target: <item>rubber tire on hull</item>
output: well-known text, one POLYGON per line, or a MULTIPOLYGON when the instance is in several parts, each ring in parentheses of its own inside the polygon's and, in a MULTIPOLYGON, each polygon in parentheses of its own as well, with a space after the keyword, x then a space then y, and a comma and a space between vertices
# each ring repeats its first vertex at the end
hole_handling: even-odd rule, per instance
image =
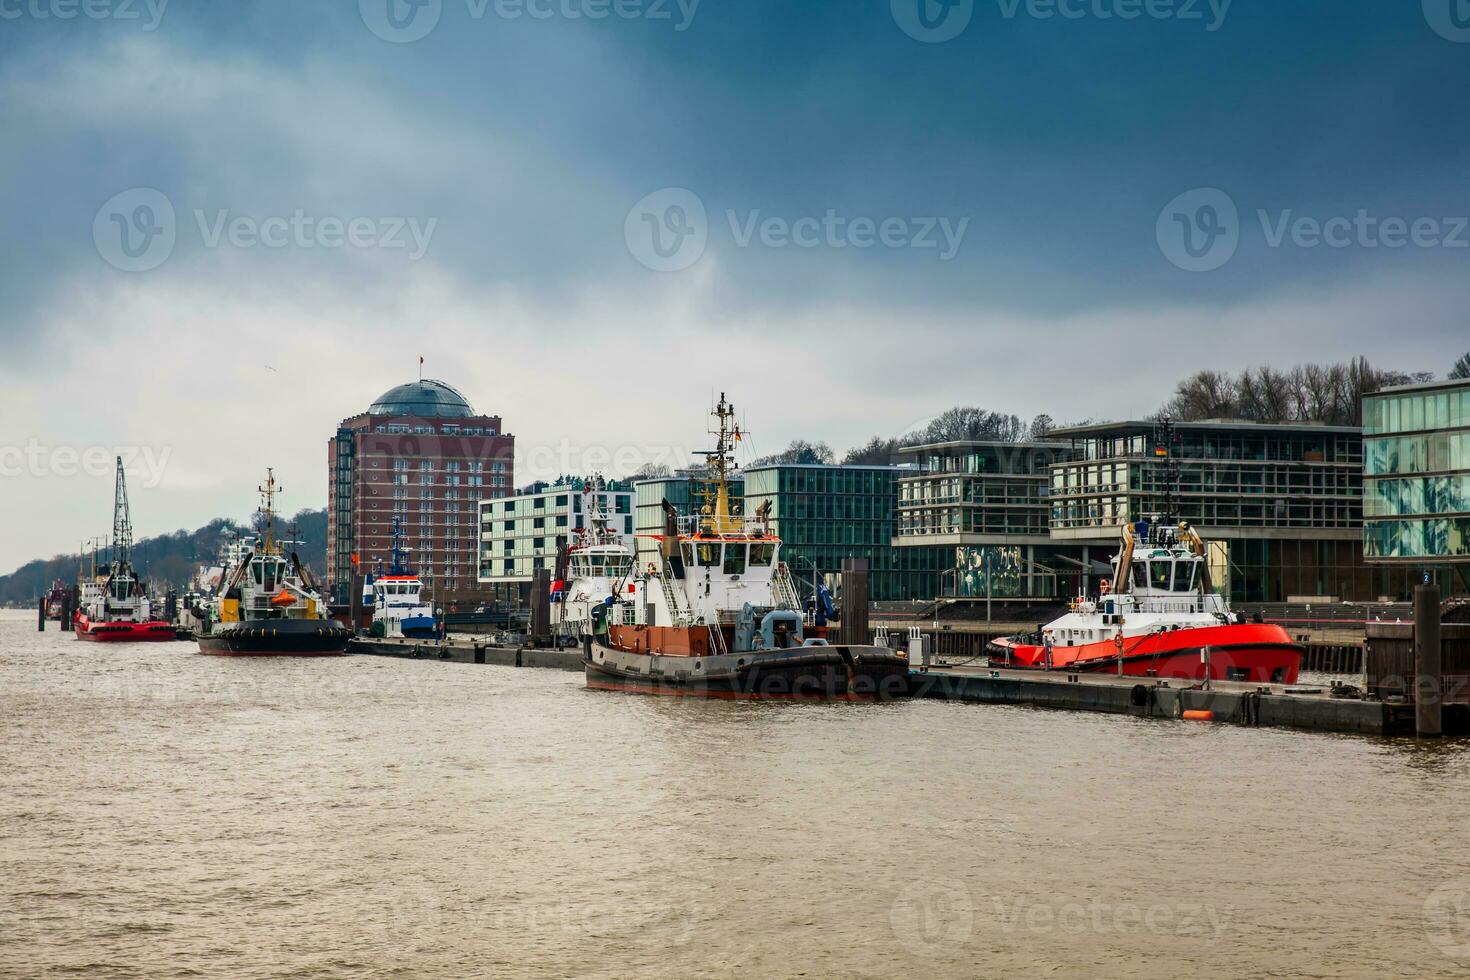
POLYGON ((350 633, 347 629, 329 620, 255 620, 226 625, 198 638, 201 653, 216 655, 299 656, 325 656, 340 655, 345 652, 350 633))

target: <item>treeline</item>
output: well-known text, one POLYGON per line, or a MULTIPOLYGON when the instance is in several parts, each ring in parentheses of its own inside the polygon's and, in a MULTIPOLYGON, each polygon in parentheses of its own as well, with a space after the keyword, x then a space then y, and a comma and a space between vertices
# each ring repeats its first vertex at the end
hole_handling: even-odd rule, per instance
MULTIPOLYGON (((1020 416, 969 406, 953 407, 938 416, 921 429, 893 437, 874 436, 868 442, 847 451, 840 460, 844 464, 886 464, 892 462, 903 449, 916 445, 965 440, 1009 442, 1044 438, 1055 426, 1051 416, 1042 413, 1027 423, 1020 416)), ((827 443, 797 439, 781 452, 755 460, 750 466, 777 464, 829 464, 837 462, 837 455, 827 443)))
MULTIPOLYGON (((133 560, 150 584, 157 589, 185 587, 199 564, 214 564, 222 544, 237 534, 248 533, 247 525, 220 517, 193 531, 182 530, 135 541, 133 548, 133 560)), ((78 555, 74 553, 29 562, 9 575, 0 576, 0 605, 29 605, 37 595, 45 593, 56 579, 74 585, 78 571, 78 555)), ((277 532, 282 539, 300 542, 290 545, 319 578, 323 574, 326 549, 326 510, 302 510, 289 519, 278 519, 277 532)))
MULTIPOLYGON (((1362 397, 1385 387, 1434 380, 1434 372, 1404 372, 1374 368, 1363 356, 1342 363, 1300 365, 1283 370, 1266 365, 1235 374, 1205 370, 1180 381, 1173 395, 1155 414, 1184 422, 1220 418, 1272 422, 1317 422, 1336 425, 1360 426, 1362 397)), ((1016 415, 969 406, 948 409, 919 430, 896 436, 875 436, 841 455, 842 464, 885 464, 898 461, 902 450, 915 445, 965 440, 1011 442, 1043 439, 1057 426, 1050 415, 1042 413, 1028 423, 1016 415)), ((796 439, 783 451, 754 460, 749 466, 776 464, 833 464, 840 458, 827 442, 796 439)), ((1469 351, 1457 360, 1448 373, 1449 378, 1470 378, 1469 351)))
POLYGON ((1242 419, 1261 422, 1317 422, 1333 425, 1361 426, 1362 396, 1396 385, 1434 380, 1433 372, 1408 373, 1376 369, 1363 356, 1343 363, 1298 365, 1286 371, 1263 365, 1236 375, 1202 370, 1180 382, 1172 398, 1162 406, 1158 414, 1182 421, 1214 419, 1242 419))

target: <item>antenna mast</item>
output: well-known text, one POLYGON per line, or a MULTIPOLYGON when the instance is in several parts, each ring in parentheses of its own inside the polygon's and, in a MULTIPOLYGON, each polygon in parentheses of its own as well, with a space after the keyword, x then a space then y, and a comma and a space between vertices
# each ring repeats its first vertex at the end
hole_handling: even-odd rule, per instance
POLYGON ((132 542, 132 530, 122 457, 116 456, 116 472, 113 535, 114 549, 114 562, 120 566, 129 564, 132 542))
POLYGON ((273 468, 268 468, 266 482, 257 488, 263 499, 263 514, 264 554, 274 554, 273 522, 274 516, 273 506, 275 495, 281 492, 281 488, 277 485, 273 475, 273 468))

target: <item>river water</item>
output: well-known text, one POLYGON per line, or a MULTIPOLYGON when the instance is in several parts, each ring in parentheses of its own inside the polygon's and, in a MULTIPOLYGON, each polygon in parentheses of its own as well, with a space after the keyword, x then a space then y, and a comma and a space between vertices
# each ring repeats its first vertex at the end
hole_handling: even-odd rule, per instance
POLYGON ((35 629, 33 614, 0 613, 0 977, 928 976, 1464 976, 1470 973, 1470 747, 931 702, 861 705, 714 703, 587 691, 576 673, 356 657, 292 661, 201 657, 186 643, 108 648, 35 629))

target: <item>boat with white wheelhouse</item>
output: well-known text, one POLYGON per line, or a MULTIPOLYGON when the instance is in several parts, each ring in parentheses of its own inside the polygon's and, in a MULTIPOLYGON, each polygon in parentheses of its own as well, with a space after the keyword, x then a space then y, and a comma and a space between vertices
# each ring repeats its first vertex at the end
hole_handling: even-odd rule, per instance
POLYGON ((1122 526, 1120 549, 1112 558, 1113 574, 1096 597, 1079 596, 1070 603, 1069 611, 1036 633, 993 640, 988 650, 992 666, 1174 678, 1225 680, 1285 684, 1296 683, 1303 649, 1277 624, 1244 621, 1230 610, 1228 599, 1212 589, 1205 543, 1188 522, 1157 518, 1139 520, 1122 526))
POLYGON ((205 615, 197 640, 201 653, 228 656, 323 656, 344 654, 351 632, 327 617, 327 605, 311 576, 294 551, 286 553, 274 534, 274 497, 280 491, 269 469, 266 481, 259 489, 263 500, 262 534, 252 544, 240 544, 235 563, 226 569, 220 591, 205 615))
POLYGON ((577 528, 558 556, 558 576, 552 585, 551 619, 554 632, 575 638, 596 633, 619 594, 628 592, 632 584, 635 559, 632 548, 611 526, 610 519, 602 503, 606 486, 599 476, 584 481, 581 491, 581 512, 585 518, 584 526, 577 528))
POLYGON ((714 411, 716 448, 705 453, 708 476, 699 513, 682 519, 667 500, 663 501, 664 533, 650 536, 658 543, 657 559, 633 570, 592 612, 592 635, 584 635, 584 665, 588 687, 642 693, 735 698, 806 699, 866 699, 895 697, 907 692, 907 660, 885 647, 861 644, 831 644, 826 627, 804 613, 805 606, 788 567, 780 559, 781 542, 772 529, 767 506, 750 515, 735 515, 730 498, 730 475, 735 468, 733 448, 742 438, 733 407, 722 394, 714 411))
POLYGON ((405 537, 400 518, 394 517, 392 527, 391 563, 388 571, 368 576, 364 583, 365 601, 372 609, 372 634, 381 637, 435 638, 438 628, 438 621, 431 603, 424 598, 424 583, 406 564, 407 549, 403 543, 405 537))

